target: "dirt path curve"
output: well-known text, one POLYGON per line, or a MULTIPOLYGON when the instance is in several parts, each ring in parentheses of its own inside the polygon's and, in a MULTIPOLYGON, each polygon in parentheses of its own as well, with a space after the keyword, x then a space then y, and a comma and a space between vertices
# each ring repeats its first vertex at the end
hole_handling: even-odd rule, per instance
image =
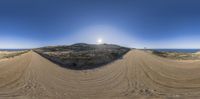
POLYGON ((200 94, 200 62, 187 63, 179 62, 162 58, 143 51, 137 50, 130 50, 123 58, 116 61, 105 66, 92 70, 87 70, 81 71, 71 70, 58 66, 50 61, 31 51, 27 53, 17 57, 1 61, 0 62, 0 99, 67 99, 132 99, 138 98, 145 99, 156 98, 160 99, 165 98, 174 98, 187 99, 188 97, 193 98, 199 98, 200 94))

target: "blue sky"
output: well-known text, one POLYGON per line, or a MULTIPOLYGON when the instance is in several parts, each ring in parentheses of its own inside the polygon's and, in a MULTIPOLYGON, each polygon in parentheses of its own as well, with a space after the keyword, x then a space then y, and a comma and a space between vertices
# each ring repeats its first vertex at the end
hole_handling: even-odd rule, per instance
POLYGON ((112 43, 130 47, 143 48, 143 47, 152 48, 200 48, 200 38, 200 0, 0 0, 0 48, 32 48, 50 45, 57 45, 70 44, 82 42, 87 43, 95 43, 98 38, 102 38, 104 43, 112 43))

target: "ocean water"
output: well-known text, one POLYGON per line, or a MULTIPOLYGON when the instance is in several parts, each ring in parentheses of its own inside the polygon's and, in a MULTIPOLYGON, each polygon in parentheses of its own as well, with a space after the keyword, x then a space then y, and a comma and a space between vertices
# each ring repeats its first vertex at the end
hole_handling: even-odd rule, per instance
POLYGON ((151 49, 153 50, 167 52, 178 52, 187 53, 191 53, 200 52, 200 49, 151 49))

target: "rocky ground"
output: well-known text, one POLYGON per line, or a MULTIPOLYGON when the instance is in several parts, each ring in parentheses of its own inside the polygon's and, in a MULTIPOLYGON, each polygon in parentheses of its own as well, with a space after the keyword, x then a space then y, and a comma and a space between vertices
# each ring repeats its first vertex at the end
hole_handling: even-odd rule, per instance
POLYGON ((122 57, 122 56, 130 50, 131 49, 115 45, 107 44, 99 44, 101 45, 89 44, 80 43, 76 44, 68 46, 58 46, 44 47, 33 50, 38 53, 44 57, 64 67, 72 69, 79 69, 77 70, 86 69, 90 69, 98 67, 111 62, 122 57))

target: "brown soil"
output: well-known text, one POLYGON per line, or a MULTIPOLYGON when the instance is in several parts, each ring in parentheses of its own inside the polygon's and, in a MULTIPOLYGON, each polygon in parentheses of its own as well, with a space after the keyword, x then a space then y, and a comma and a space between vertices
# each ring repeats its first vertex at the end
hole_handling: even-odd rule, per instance
POLYGON ((179 62, 159 57, 150 53, 138 50, 131 50, 121 59, 102 67, 90 70, 72 70, 60 67, 46 59, 35 53, 31 51, 25 54, 12 58, 5 60, 0 60, 0 98, 3 99, 70 99, 164 99, 194 99, 192 98, 199 99, 200 97, 200 62, 189 62, 191 63, 179 62))

